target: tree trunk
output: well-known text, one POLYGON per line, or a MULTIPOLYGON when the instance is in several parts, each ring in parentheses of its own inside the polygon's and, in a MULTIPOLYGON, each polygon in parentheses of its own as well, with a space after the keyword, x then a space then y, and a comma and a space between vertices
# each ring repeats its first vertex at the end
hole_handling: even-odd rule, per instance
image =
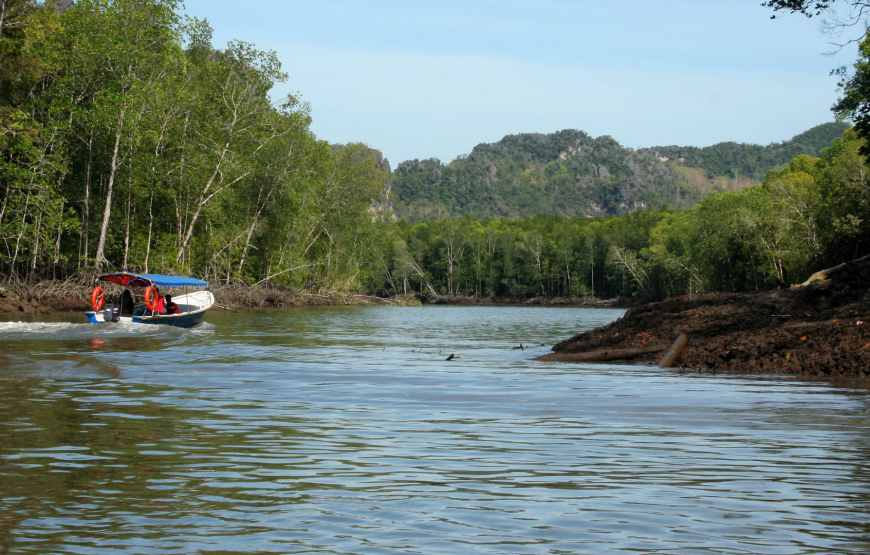
POLYGON ((56 272, 56 268, 59 261, 61 249, 61 241, 63 218, 64 201, 62 199, 60 210, 60 217, 58 221, 57 233, 56 237, 55 246, 55 253, 53 261, 53 279, 57 279, 56 272))
POLYGON ((26 219, 28 211, 30 195, 29 189, 25 200, 25 204, 21 219, 21 229, 16 240, 15 251, 10 266, 9 280, 15 272, 15 267, 20 247, 20 243, 26 229, 26 219))
POLYGON ((250 246, 251 240, 257 224, 259 219, 255 217, 253 222, 248 230, 246 238, 246 242, 241 255, 241 259, 239 265, 238 271, 240 275, 245 261, 247 252, 250 246))
POLYGON ((148 270, 148 265, 150 253, 150 248, 152 236, 153 222, 153 189, 150 193, 149 204, 149 221, 147 241, 146 248, 146 254, 144 264, 145 274, 149 273, 148 270))
POLYGON ((29 281, 35 281, 36 275, 36 267, 39 250, 39 242, 40 238, 39 234, 41 225, 41 216, 37 211, 37 218, 34 236, 35 239, 33 249, 30 267, 28 274, 29 281))
POLYGON ((669 349, 668 345, 653 346, 636 348, 606 349, 576 353, 552 353, 535 358, 534 360, 552 362, 603 362, 615 360, 628 359, 657 353, 669 349))
POLYGON ((188 110, 185 114, 185 121, 181 139, 181 156, 179 168, 179 192, 184 188, 185 210, 181 209, 179 195, 175 195, 174 202, 176 215, 177 229, 177 235, 175 247, 180 248, 183 241, 186 224, 184 220, 189 207, 189 186, 185 185, 185 181, 184 174, 186 166, 187 144, 187 133, 190 113, 188 110))
MULTIPOLYGON (((80 246, 83 238, 83 256, 86 265, 89 248, 89 201, 91 173, 92 155, 92 147, 93 135, 91 135, 88 144, 88 159, 86 169, 86 177, 84 191, 84 195, 82 237, 80 237, 80 246)), ((80 252, 78 267, 81 268, 81 261, 82 257, 80 252)))
POLYGON ((277 183, 272 187, 264 201, 263 198, 264 186, 261 185, 258 195, 256 206, 256 212, 254 215, 253 221, 248 231, 245 245, 243 249, 239 266, 239 272, 240 276, 246 257, 246 255, 250 247, 252 237, 258 223, 259 217, 265 208, 266 204, 277 187, 277 183))
POLYGON ((566 263, 566 296, 571 296, 572 294, 571 285, 570 268, 569 264, 566 263))
POLYGON ((456 264, 457 257, 455 255, 455 250, 451 247, 449 252, 448 267, 448 293, 451 295, 457 294, 455 285, 454 284, 454 272, 456 264))
POLYGON ((111 205, 114 181, 118 167, 118 155, 121 138, 125 121, 125 110, 122 109, 119 116, 118 129, 115 135, 115 139, 106 196, 106 200, 101 228, 101 232, 95 257, 95 267, 99 268, 103 266, 108 262, 104 255, 107 232, 111 213, 111 205))
POLYGON ((11 179, 6 181, 7 183, 5 191, 3 200, 2 207, 0 207, 0 224, 1 226, 5 213, 10 193, 11 179))
POLYGON ((864 262, 870 260, 870 255, 867 255, 858 259, 816 272, 809 277, 806 281, 798 285, 792 285, 790 289, 794 290, 798 288, 808 286, 813 284, 823 286, 828 284, 831 280, 833 275, 849 265, 864 262))
MULTIPOLYGON (((204 205, 215 196, 216 193, 206 196, 220 173, 223 162, 232 142, 232 131, 229 132, 224 146, 213 169, 212 174, 204 186, 200 194, 194 214, 188 223, 187 228, 177 255, 177 261, 181 261, 184 255, 192 234, 199 215, 204 205)), ((243 176, 233 181, 234 184, 245 176, 243 176)))
POLYGON ((0 0, 0 40, 2 40, 2 34, 3 22, 5 7, 5 0, 0 0))
POLYGON ((124 252, 122 268, 126 271, 128 258, 130 239, 130 226, 131 206, 132 182, 128 191, 128 195, 126 213, 126 221, 124 245, 124 252))

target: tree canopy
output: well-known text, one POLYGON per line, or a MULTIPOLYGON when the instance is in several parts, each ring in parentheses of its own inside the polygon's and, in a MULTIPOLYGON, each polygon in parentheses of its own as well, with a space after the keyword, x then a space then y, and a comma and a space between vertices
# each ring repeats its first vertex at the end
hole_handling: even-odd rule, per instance
POLYGON ((642 209, 611 217, 582 218, 541 215, 517 220, 460 218, 414 223, 398 222, 374 254, 373 266, 381 270, 370 288, 383 293, 453 294, 510 297, 599 295, 659 297, 668 295, 717 291, 744 291, 788 285, 802 281, 814 270, 856 257, 855 244, 866 250, 870 205, 866 161, 859 151, 865 142, 849 129, 816 157, 800 154, 780 169, 768 172, 761 185, 732 192, 712 192, 690 210, 642 209))
POLYGON ((287 79, 276 54, 237 40, 220 49, 213 47, 208 22, 181 16, 177 0, 81 0, 61 11, 50 3, 7 0, 0 51, 0 236, 0 258, 4 275, 26 277, 64 276, 90 268, 191 273, 208 279, 248 283, 269 282, 312 287, 357 287, 377 215, 369 209, 386 186, 379 153, 359 143, 335 147, 319 139, 310 131, 310 107, 293 95, 275 102, 269 95, 274 85, 287 79))

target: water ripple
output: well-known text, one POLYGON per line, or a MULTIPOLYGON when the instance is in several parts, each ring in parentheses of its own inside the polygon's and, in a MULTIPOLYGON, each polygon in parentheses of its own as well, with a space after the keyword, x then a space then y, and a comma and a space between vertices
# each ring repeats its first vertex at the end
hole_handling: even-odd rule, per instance
POLYGON ((59 322, 0 323, 0 492, 0 549, 13 553, 440 553, 866 553, 870 547, 870 424, 866 391, 776 378, 684 374, 647 367, 547 365, 530 360, 548 348, 513 350, 514 346, 547 344, 619 317, 621 311, 541 308, 428 307, 416 309, 346 308, 210 315, 208 327, 183 330, 126 329, 59 322))

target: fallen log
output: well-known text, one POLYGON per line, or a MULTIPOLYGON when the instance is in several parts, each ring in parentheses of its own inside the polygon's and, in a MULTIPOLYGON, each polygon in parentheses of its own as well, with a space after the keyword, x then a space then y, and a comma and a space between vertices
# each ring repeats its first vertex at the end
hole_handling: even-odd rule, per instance
POLYGON ((816 327, 824 325, 835 325, 832 320, 826 320, 824 321, 804 322, 800 322, 784 325, 778 329, 795 329, 816 327))
POLYGON ((870 255, 868 255, 849 262, 843 263, 836 266, 813 273, 804 283, 793 285, 789 288, 792 290, 814 284, 822 286, 827 285, 831 280, 833 275, 849 265, 859 263, 870 260, 870 255))
POLYGON ((688 342, 688 338, 686 334, 682 334, 677 337, 674 343, 666 354, 661 360, 658 365, 659 368, 668 368, 673 365, 675 360, 686 346, 688 342))
POLYGON ((552 353, 535 358, 534 360, 549 362, 603 362, 615 360, 628 359, 650 354, 654 354, 668 349, 668 345, 657 345, 639 348, 619 349, 607 349, 577 353, 552 353))

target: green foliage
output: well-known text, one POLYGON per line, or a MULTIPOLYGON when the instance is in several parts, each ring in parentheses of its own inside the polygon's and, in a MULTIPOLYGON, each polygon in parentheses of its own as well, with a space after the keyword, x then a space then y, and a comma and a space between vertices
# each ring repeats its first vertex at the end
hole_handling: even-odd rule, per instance
POLYGON ((0 43, 3 66, 19 68, 14 72, 0 71, 0 191, 3 195, 0 223, 5 242, 0 258, 5 276, 67 275, 89 267, 191 273, 213 280, 279 284, 331 289, 354 289, 369 275, 364 264, 379 217, 369 210, 386 185, 380 153, 358 143, 337 148, 317 139, 310 129, 310 107, 291 96, 274 105, 268 95, 274 84, 287 79, 275 54, 236 40, 220 51, 212 48, 209 24, 201 20, 180 18, 176 0, 80 0, 60 13, 50 5, 14 1, 17 25, 0 43))
POLYGON ((398 215, 411 221, 423 221, 445 217, 506 218, 513 219, 545 214, 563 217, 617 215, 643 208, 670 207, 688 209, 699 201, 707 191, 689 184, 679 170, 680 166, 704 169, 708 177, 745 178, 760 181, 767 171, 784 165, 800 153, 815 156, 849 126, 831 123, 816 127, 785 142, 765 147, 732 143, 724 143, 705 148, 685 147, 658 147, 635 151, 623 147, 608 136, 593 138, 581 131, 567 130, 547 135, 537 134, 508 135, 497 143, 476 145, 471 154, 445 165, 437 159, 406 161, 397 168, 392 188, 398 215))
MULTIPOLYGON (((859 152, 863 143, 851 129, 821 152, 821 159, 800 154, 781 169, 768 172, 762 185, 735 192, 711 193, 690 210, 644 209, 612 217, 568 218, 540 215, 519 220, 497 219, 443 219, 417 224, 398 223, 389 230, 389 248, 377 252, 374 263, 381 271, 371 286, 384 293, 402 293, 490 295, 514 297, 595 295, 656 296, 716 291, 743 291, 789 284, 804 280, 819 258, 845 237, 866 235, 870 226, 870 203, 866 161, 859 152)), ((555 173, 559 170, 549 162, 543 169, 555 173)))
POLYGON ((6 107, 0 107, 0 186, 2 190, 2 203, 0 207, 0 234, 4 239, 5 252, 0 250, 0 257, 8 264, 11 271, 32 271, 52 255, 50 247, 55 235, 71 227, 64 217, 63 210, 64 202, 55 188, 58 171, 56 157, 45 152, 50 133, 26 113, 6 107))
POLYGON ((795 136, 791 140, 765 146, 728 142, 702 148, 669 146, 640 149, 639 152, 676 161, 685 166, 704 169, 709 178, 722 177, 736 178, 747 177, 757 179, 763 179, 768 171, 784 165, 797 156, 803 154, 815 157, 850 126, 844 123, 825 123, 795 136))
POLYGON ((787 11, 795 13, 799 13, 808 17, 821 15, 824 11, 828 10, 835 0, 769 0, 762 3, 762 6, 773 8, 774 11, 787 11))
POLYGON ((846 74, 845 68, 838 70, 841 77, 840 85, 843 95, 832 108, 839 118, 850 119, 854 122, 857 135, 865 141, 861 151, 865 155, 870 154, 866 141, 870 138, 870 37, 866 37, 859 45, 858 58, 854 65, 854 73, 850 75, 846 74))
POLYGON ((766 147, 728 143, 702 149, 671 147, 631 151, 609 137, 592 138, 581 131, 512 135, 445 165, 437 160, 407 161, 397 169, 392 187, 397 213, 409 221, 392 222, 381 209, 390 202, 384 186, 391 176, 380 153, 362 144, 329 145, 312 134, 310 107, 293 96, 273 104, 268 95, 273 86, 287 78, 276 55, 237 40, 216 51, 206 21, 180 18, 176 0, 81 0, 61 13, 49 3, 8 0, 0 51, 0 270, 7 277, 65 276, 88 268, 178 272, 229 282, 268 283, 330 291, 366 288, 381 293, 469 294, 526 297, 540 295, 660 295, 768 287, 798 281, 831 252, 844 259, 870 237, 870 198, 864 154, 865 72, 870 49, 865 43, 854 79, 845 81, 840 115, 852 115, 860 125, 842 135, 845 124, 822 125, 783 143, 766 147), (760 186, 705 196, 685 175, 712 176, 764 180, 760 186))

